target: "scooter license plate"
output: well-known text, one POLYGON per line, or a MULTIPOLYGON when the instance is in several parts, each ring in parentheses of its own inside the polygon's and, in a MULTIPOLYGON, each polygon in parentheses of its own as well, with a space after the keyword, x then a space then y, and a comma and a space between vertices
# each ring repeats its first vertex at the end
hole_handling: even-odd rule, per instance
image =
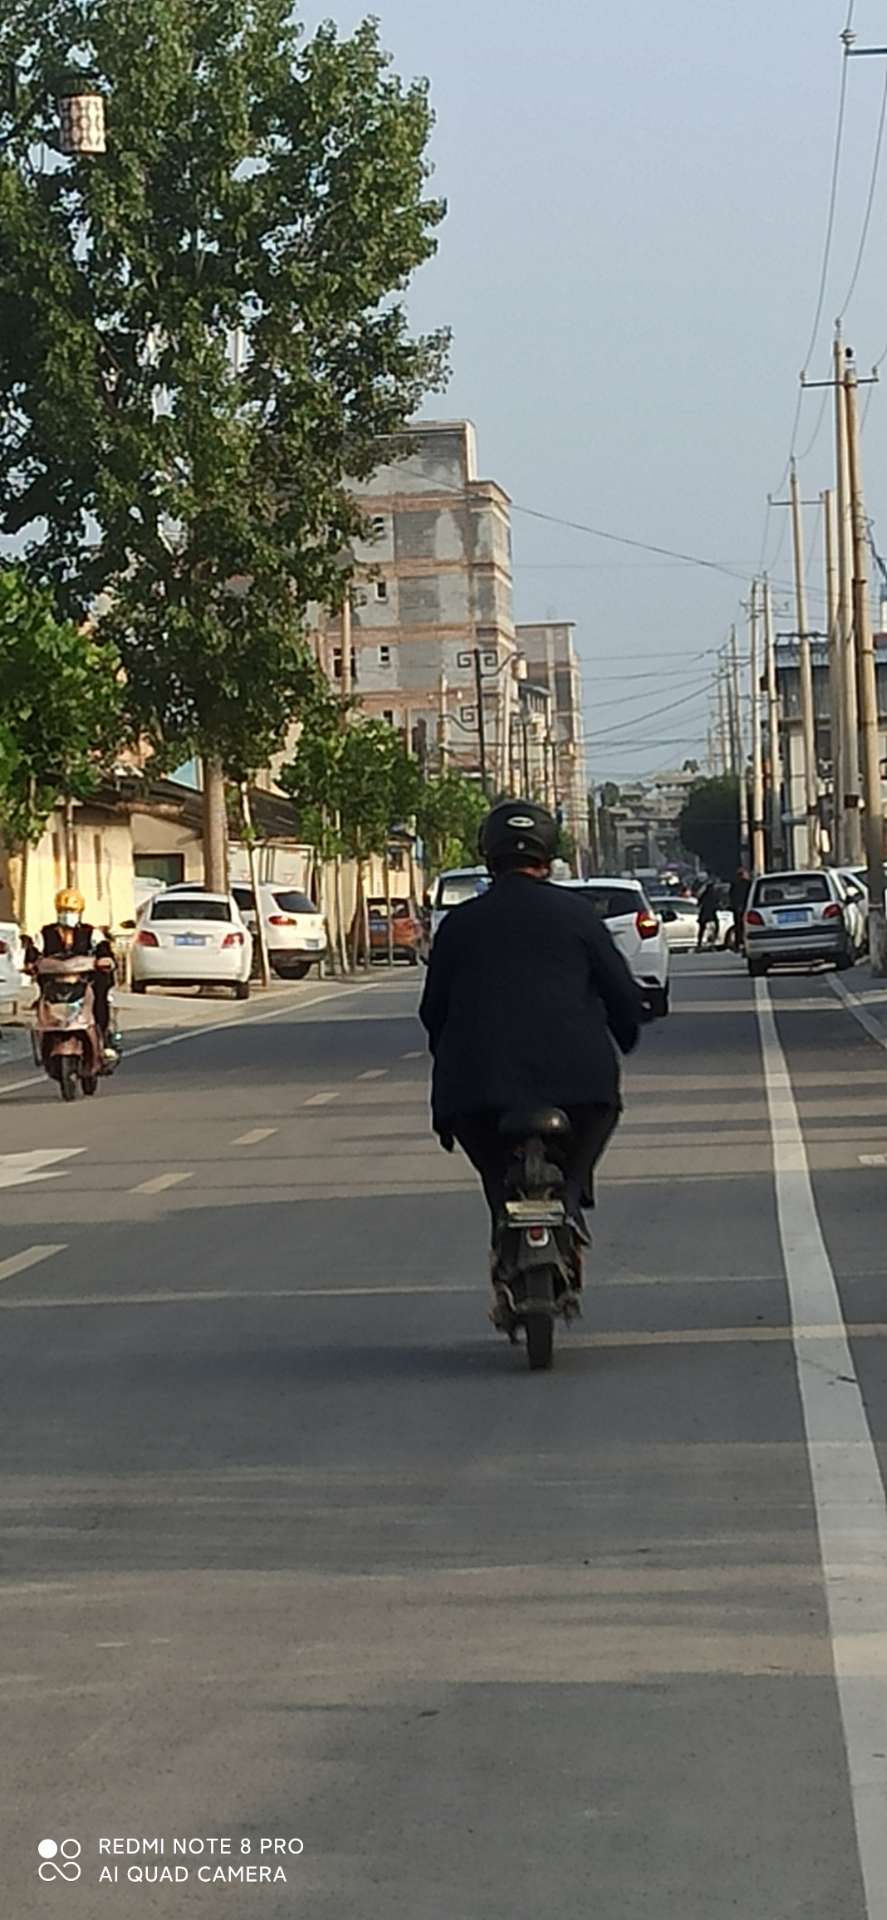
POLYGON ((510 1225, 522 1227, 536 1226, 555 1227, 563 1225, 565 1219, 565 1210, 562 1202, 543 1202, 524 1200, 512 1200, 506 1202, 506 1217, 510 1225))

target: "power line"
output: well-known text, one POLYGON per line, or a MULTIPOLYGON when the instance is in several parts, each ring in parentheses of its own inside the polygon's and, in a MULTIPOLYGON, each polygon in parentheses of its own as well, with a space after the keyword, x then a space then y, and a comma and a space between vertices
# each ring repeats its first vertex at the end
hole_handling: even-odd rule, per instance
MULTIPOLYGON (((846 104, 848 72, 848 57, 855 0, 850 0, 847 18, 842 36, 843 46, 839 95, 826 225, 815 311, 806 353, 803 361, 790 437, 789 453, 773 494, 780 495, 787 477, 791 460, 795 451, 804 393, 803 375, 807 369, 815 347, 823 310, 834 229, 846 104)), ((768 497, 758 572, 764 572, 771 511, 768 497)))
POLYGON ((864 256, 876 191, 887 112, 887 73, 885 75, 869 190, 857 254, 849 288, 838 317, 840 319, 844 317, 855 289, 864 256))
POLYGON ((651 710, 646 714, 635 716, 621 725, 616 725, 600 730, 588 736, 589 740, 599 740, 616 733, 624 732, 626 726, 641 726, 645 721, 655 719, 704 697, 718 684, 716 675, 709 682, 677 700, 651 710))

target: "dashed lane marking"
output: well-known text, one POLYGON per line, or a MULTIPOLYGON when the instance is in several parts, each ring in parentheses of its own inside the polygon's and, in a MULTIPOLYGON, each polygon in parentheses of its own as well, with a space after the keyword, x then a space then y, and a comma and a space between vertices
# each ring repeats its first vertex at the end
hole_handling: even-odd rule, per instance
POLYGON ((66 1250, 65 1244, 49 1244, 33 1246, 0 1262, 0 1282, 7 1280, 42 1263, 53 1256, 66 1250))
POLYGON ((306 1107, 318 1107, 327 1105, 337 1100, 340 1096, 339 1091, 331 1091, 316 1094, 308 1098, 304 1103, 306 1107))
POLYGON ((237 1147, 244 1147, 256 1145, 273 1136, 279 1130, 276 1128, 255 1128, 237 1137, 232 1144, 237 1147))
POLYGON ((129 1190, 134 1194, 149 1195, 158 1194, 194 1178, 192 1171, 181 1171, 179 1172, 170 1172, 153 1177, 129 1190))
POLYGON ((365 1071, 358 1076, 359 1081, 365 1082, 378 1080, 385 1076, 388 1072, 388 1068, 378 1069, 365 1071))

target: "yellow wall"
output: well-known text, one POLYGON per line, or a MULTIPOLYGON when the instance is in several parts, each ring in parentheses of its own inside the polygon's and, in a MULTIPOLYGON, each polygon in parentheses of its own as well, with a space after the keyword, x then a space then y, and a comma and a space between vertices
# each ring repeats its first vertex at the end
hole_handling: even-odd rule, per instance
MULTIPOLYGON (((97 925, 116 928, 134 915, 130 822, 113 820, 84 808, 76 814, 77 882, 86 902, 86 919, 97 925)), ((59 814, 53 816, 38 846, 31 849, 27 860, 26 899, 21 898, 23 882, 21 858, 8 860, 10 887, 16 896, 19 920, 25 931, 33 932, 54 918, 54 895, 65 882, 63 820, 59 814)))

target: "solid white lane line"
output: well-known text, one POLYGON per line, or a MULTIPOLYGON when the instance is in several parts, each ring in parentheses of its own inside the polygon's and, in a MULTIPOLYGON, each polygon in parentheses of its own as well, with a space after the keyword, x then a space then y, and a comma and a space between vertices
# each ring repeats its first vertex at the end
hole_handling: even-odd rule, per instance
POLYGON ((794 1334, 795 1357, 816 1513, 833 1657, 868 1920, 887 1920, 887 1601, 887 1499, 848 1340, 838 1292, 817 1213, 799 1115, 767 985, 758 980, 755 995, 770 1121, 778 1218, 794 1334), (808 1326, 829 1329, 825 1337, 810 1340, 808 1326))
POLYGON ((279 1129, 273 1128, 256 1128, 241 1135, 234 1140, 233 1145, 239 1147, 253 1146, 273 1136, 279 1129))
POLYGON ((887 1033, 881 1023, 847 987, 837 975, 830 974, 826 976, 829 987, 866 1032, 883 1048, 887 1048, 887 1033))
POLYGON ((53 1256, 66 1250, 65 1243, 59 1244, 35 1245, 0 1262, 0 1283, 39 1264, 53 1256))
POLYGON ((337 1100, 340 1096, 339 1091, 326 1092, 318 1093, 308 1098, 304 1103, 306 1107, 318 1107, 327 1105, 337 1100))
POLYGON ((61 1297, 50 1300, 42 1298, 6 1300, 0 1295, 0 1311, 19 1311, 160 1305, 254 1301, 284 1301, 453 1295, 479 1295, 478 1285, 348 1287, 305 1289, 227 1289, 192 1291, 163 1291, 143 1293, 61 1297))
MULTIPOLYGON (((250 1016, 232 1016, 227 1020, 204 1026, 190 1028, 161 1039, 126 1048, 126 1057, 132 1058, 151 1051, 184 1043, 208 1035, 258 1024, 277 1019, 294 1012, 300 1013, 316 1006, 331 1003, 375 990, 378 983, 374 981, 290 1003, 250 1016)), ((44 1083, 44 1074, 36 1074, 19 1081, 0 1085, 0 1097, 44 1083)))
POLYGON ((385 1077, 389 1069, 385 1068, 383 1069, 369 1070, 362 1073, 358 1076, 359 1081, 373 1081, 385 1077))
POLYGON ((858 1155, 858 1160, 861 1165, 872 1167, 879 1166, 887 1166, 887 1154, 882 1153, 880 1154, 862 1154, 858 1155))
POLYGON ((149 1179, 129 1190, 134 1194, 148 1195, 161 1193, 177 1185, 193 1179, 193 1171, 181 1171, 179 1172, 169 1172, 149 1179))

